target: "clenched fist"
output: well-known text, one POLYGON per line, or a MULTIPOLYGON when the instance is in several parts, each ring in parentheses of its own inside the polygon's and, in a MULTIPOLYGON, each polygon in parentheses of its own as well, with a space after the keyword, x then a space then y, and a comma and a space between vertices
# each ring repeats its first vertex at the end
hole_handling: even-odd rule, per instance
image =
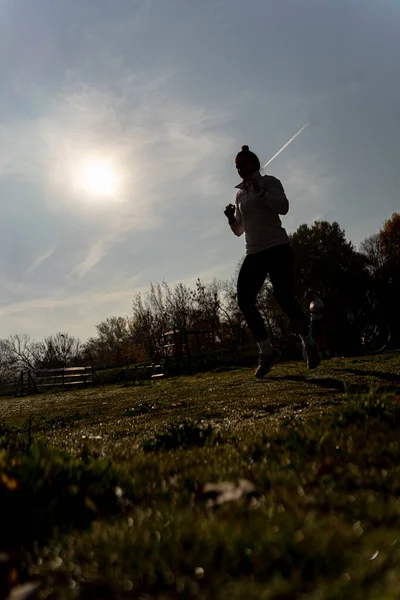
POLYGON ((231 204, 230 204, 226 206, 224 212, 225 216, 227 217, 230 224, 232 224, 235 220, 235 206, 231 204))

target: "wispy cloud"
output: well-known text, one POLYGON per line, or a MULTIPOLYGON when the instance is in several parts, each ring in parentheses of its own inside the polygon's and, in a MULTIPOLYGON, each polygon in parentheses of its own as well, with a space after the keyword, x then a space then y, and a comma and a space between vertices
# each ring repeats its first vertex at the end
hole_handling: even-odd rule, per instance
MULTIPOLYGON (((224 190, 220 183, 220 166, 233 142, 224 131, 231 116, 229 112, 202 105, 187 104, 175 90, 173 71, 164 70, 149 77, 134 73, 123 61, 110 58, 114 68, 106 70, 112 79, 100 85, 87 82, 80 73, 67 72, 64 84, 57 95, 43 93, 43 113, 38 115, 25 116, 0 128, 0 155, 6 157, 0 165, 0 176, 21 179, 42 191, 34 210, 36 224, 50 227, 45 234, 55 245, 26 264, 25 273, 35 276, 34 291, 16 281, 0 308, 3 335, 24 328, 36 335, 40 328, 47 334, 59 322, 72 331, 76 328, 84 338, 100 320, 118 311, 130 312, 130 300, 137 287, 138 279, 130 280, 132 264, 115 256, 109 262, 118 265, 117 276, 106 267, 101 276, 102 291, 88 289, 96 280, 99 265, 121 244, 126 248, 130 246, 135 256, 141 256, 136 238, 144 234, 157 245, 157 230, 176 231, 176 219, 180 211, 189 212, 194 198, 201 198, 205 214, 224 190), (78 192, 72 180, 75 165, 83 156, 108 155, 117 167, 121 180, 121 194, 118 202, 95 203, 78 192), (62 250, 56 267, 53 260, 57 243, 62 250), (51 280, 51 269, 57 269, 57 279, 51 280), (45 274, 41 267, 47 260, 50 265, 45 274), (107 283, 112 279, 114 288, 107 292, 107 283)), ((152 264, 146 264, 146 256, 135 261, 135 271, 146 269, 140 284, 145 286, 153 277, 152 264)), ((163 256, 165 271, 163 276, 168 277, 168 260, 163 256)))
POLYGON ((30 299, 6 303, 0 306, 0 319, 8 324, 3 329, 2 336, 6 337, 12 333, 28 333, 39 340, 49 334, 62 330, 77 336, 84 340, 95 333, 95 326, 102 320, 112 315, 129 315, 131 311, 131 302, 134 294, 144 290, 140 283, 142 277, 138 275, 119 282, 109 282, 105 280, 100 288, 84 291, 78 290, 73 293, 67 289, 53 292, 30 299))
POLYGON ((305 223, 311 224, 316 220, 324 219, 335 207, 335 177, 330 173, 322 172, 318 164, 317 159, 310 156, 306 158, 305 157, 295 160, 286 161, 282 170, 282 181, 289 200, 289 211, 288 215, 284 220, 284 224, 291 231, 295 230, 300 224, 305 223))
POLYGON ((72 271, 72 274, 76 274, 80 278, 84 277, 89 271, 91 269, 96 265, 107 255, 110 242, 115 240, 97 240, 89 250, 83 261, 78 264, 72 271))
POLYGON ((53 296, 45 296, 23 301, 7 304, 0 307, 0 317, 6 317, 14 314, 23 313, 30 313, 35 310, 44 309, 52 309, 68 307, 68 308, 75 307, 79 305, 88 305, 92 306, 100 303, 104 304, 111 300, 132 297, 134 293, 135 280, 131 279, 129 282, 132 287, 128 289, 122 290, 121 289, 89 292, 72 294, 65 294, 53 296))
POLYGON ((42 255, 41 255, 31 264, 27 270, 27 274, 31 273, 35 270, 43 263, 53 255, 55 251, 55 248, 50 248, 47 252, 42 255))
MULTIPOLYGON (((149 78, 134 76, 124 64, 117 61, 110 85, 96 86, 83 82, 77 74, 69 73, 63 89, 58 95, 47 98, 48 108, 44 115, 3 127, 3 134, 0 138, 0 149, 4 145, 3 155, 7 155, 5 146, 13 139, 13 149, 1 172, 20 176, 34 184, 44 186, 47 209, 59 215, 73 214, 77 224, 84 219, 97 225, 87 229, 76 250, 76 254, 85 253, 85 257, 69 267, 69 273, 81 278, 102 261, 113 246, 136 231, 145 231, 162 227, 171 207, 196 193, 217 194, 217 167, 225 153, 229 142, 221 128, 230 118, 229 113, 201 106, 187 105, 177 97, 173 88, 173 72, 164 72, 149 78), (97 203, 83 194, 74 184, 76 165, 81 159, 98 155, 109 157, 116 166, 121 182, 121 190, 117 202, 97 203)), ((30 273, 51 255, 39 258, 26 269, 30 273)))

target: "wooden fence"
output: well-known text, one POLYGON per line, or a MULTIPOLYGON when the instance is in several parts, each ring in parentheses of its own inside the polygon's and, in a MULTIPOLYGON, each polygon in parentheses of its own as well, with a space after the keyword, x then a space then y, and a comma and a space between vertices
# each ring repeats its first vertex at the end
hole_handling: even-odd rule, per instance
POLYGON ((26 393, 38 393, 52 388, 80 386, 85 387, 89 385, 94 385, 96 380, 96 373, 92 367, 84 366, 80 367, 70 367, 54 369, 45 369, 33 371, 21 372, 15 394, 22 396, 26 393))

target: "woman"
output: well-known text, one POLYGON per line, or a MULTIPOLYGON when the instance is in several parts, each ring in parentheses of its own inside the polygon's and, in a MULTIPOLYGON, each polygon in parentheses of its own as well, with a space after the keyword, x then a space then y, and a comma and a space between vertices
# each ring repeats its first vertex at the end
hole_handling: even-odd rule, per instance
POLYGON ((303 348, 309 369, 315 369, 320 363, 320 356, 310 333, 307 319, 295 297, 293 274, 293 262, 292 251, 287 234, 281 223, 280 216, 288 213, 289 205, 281 181, 273 177, 260 175, 260 162, 256 154, 250 151, 248 146, 243 146, 235 160, 236 167, 242 182, 237 186, 236 206, 231 204, 226 207, 224 213, 234 234, 240 236, 245 232, 246 255, 240 271, 237 284, 238 304, 259 348, 259 364, 255 374, 257 378, 264 377, 281 357, 281 352, 271 345, 265 324, 260 313, 256 307, 256 300, 268 274, 270 279, 276 299, 288 317, 294 330, 302 338, 303 348))
POLYGON ((327 327, 325 309, 323 301, 319 298, 314 290, 310 288, 305 295, 305 299, 309 305, 310 323, 310 328, 311 334, 316 344, 320 354, 330 359, 330 351, 328 341, 327 327))

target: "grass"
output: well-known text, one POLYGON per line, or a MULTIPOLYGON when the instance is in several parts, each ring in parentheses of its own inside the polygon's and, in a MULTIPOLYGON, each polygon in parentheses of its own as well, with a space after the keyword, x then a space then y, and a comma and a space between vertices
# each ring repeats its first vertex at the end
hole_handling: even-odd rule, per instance
POLYGON ((400 596, 400 369, 398 353, 389 353, 378 357, 328 360, 315 372, 309 372, 297 362, 278 365, 267 380, 256 381, 251 370, 244 368, 160 381, 146 386, 116 386, 0 401, 0 525, 1 535, 0 551, 17 552, 21 578, 37 579, 41 584, 40 598, 244 599, 347 598, 393 599, 400 596))

